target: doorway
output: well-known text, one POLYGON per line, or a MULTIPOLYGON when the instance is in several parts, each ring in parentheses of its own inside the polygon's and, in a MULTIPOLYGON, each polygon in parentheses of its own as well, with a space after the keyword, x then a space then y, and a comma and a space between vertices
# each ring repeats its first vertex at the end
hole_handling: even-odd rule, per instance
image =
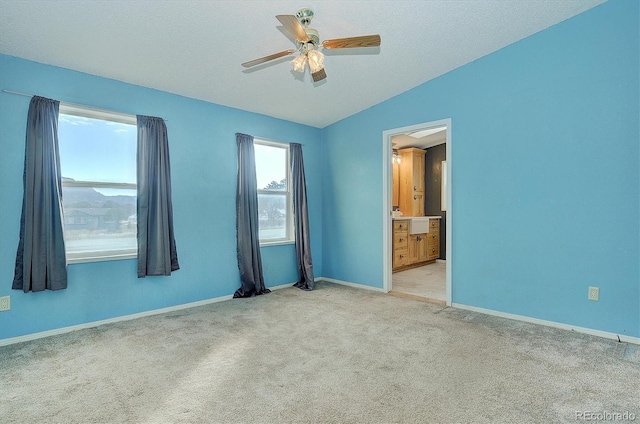
POLYGON ((452 155, 451 118, 417 124, 383 131, 382 141, 383 145, 383 240, 383 291, 388 292, 393 289, 392 263, 393 259, 393 221, 392 216, 393 204, 392 200, 393 194, 392 186, 393 176, 393 152, 392 139, 404 135, 420 133, 428 133, 444 127, 444 141, 446 152, 446 165, 443 177, 447 183, 443 191, 443 201, 446 211, 446 217, 445 228, 440 228, 441 233, 444 229, 446 239, 445 254, 445 304, 450 307, 452 300, 452 225, 453 221, 452 206, 452 196, 453 182, 451 177, 453 164, 452 155))

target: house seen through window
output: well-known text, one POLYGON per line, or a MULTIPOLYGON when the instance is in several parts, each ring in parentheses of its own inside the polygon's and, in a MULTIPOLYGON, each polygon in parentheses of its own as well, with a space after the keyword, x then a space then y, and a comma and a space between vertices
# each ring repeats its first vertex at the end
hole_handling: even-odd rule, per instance
POLYGON ((294 241, 292 228, 291 195, 289 172, 289 145, 271 142, 255 138, 254 143, 258 197, 259 225, 259 238, 261 244, 288 242, 294 241))
POLYGON ((64 232, 67 258, 69 262, 91 261, 135 257, 137 253, 136 174, 137 130, 135 116, 60 104, 58 133, 63 193, 64 232))

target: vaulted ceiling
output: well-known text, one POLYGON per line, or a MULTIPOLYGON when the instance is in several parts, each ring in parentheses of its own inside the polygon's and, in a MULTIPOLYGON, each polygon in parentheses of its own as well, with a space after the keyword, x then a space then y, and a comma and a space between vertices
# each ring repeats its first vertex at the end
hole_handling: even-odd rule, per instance
POLYGON ((322 128, 598 5, 605 0, 502 0, 344 1, 330 0, 289 1, 119 0, 106 1, 70 0, 0 0, 0 53, 75 70, 322 128), (380 33, 381 47, 324 51, 327 79, 314 84, 308 72, 303 77, 291 71, 290 56, 248 69, 240 67, 243 62, 295 47, 294 41, 274 16, 281 14, 293 15, 302 7, 311 7, 316 15, 310 25, 319 32, 321 40, 380 33))

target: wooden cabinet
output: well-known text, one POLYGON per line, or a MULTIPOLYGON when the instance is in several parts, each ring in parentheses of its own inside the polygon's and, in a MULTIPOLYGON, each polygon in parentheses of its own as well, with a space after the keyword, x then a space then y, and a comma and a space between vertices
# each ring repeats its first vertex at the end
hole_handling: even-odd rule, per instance
POLYGON ((414 192, 424 193, 425 181, 425 159, 426 151, 418 149, 412 149, 411 156, 412 154, 412 166, 413 174, 412 178, 414 186, 413 188, 414 192))
POLYGON ((440 255, 439 245, 440 239, 440 218, 429 219, 429 233, 409 234, 409 220, 393 220, 393 259, 392 270, 395 271, 417 266, 423 265, 434 262, 440 255))
POLYGON ((414 264, 419 262, 423 262, 427 260, 428 250, 428 241, 427 234, 419 234, 415 235, 409 235, 409 264, 414 264))
POLYGON ((409 264, 408 239, 409 220, 393 220, 393 260, 392 269, 403 267, 409 264))
POLYGON ((426 234, 427 238, 427 260, 433 260, 439 258, 440 254, 440 234, 439 227, 440 219, 430 219, 430 226, 429 233, 426 234))
POLYGON ((399 192, 400 188, 399 169, 399 163, 393 161, 392 176, 392 207, 399 207, 399 192))
POLYGON ((413 199, 412 203, 413 213, 411 216, 424 216, 425 214, 424 208, 425 204, 424 197, 424 193, 413 192, 413 199))
POLYGON ((425 151, 417 148, 407 148, 398 150, 401 160, 398 171, 399 184, 398 201, 398 205, 401 212, 406 216, 424 216, 424 195, 425 173, 425 151))

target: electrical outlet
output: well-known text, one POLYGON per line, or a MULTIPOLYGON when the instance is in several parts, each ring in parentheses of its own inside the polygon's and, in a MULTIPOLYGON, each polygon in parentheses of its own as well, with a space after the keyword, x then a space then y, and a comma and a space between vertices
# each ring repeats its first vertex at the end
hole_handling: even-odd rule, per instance
POLYGON ((588 290, 588 299, 594 301, 598 301, 599 299, 599 288, 597 287, 589 287, 588 290))
POLYGON ((10 296, 4 296, 0 297, 0 311, 6 311, 10 310, 10 296))

